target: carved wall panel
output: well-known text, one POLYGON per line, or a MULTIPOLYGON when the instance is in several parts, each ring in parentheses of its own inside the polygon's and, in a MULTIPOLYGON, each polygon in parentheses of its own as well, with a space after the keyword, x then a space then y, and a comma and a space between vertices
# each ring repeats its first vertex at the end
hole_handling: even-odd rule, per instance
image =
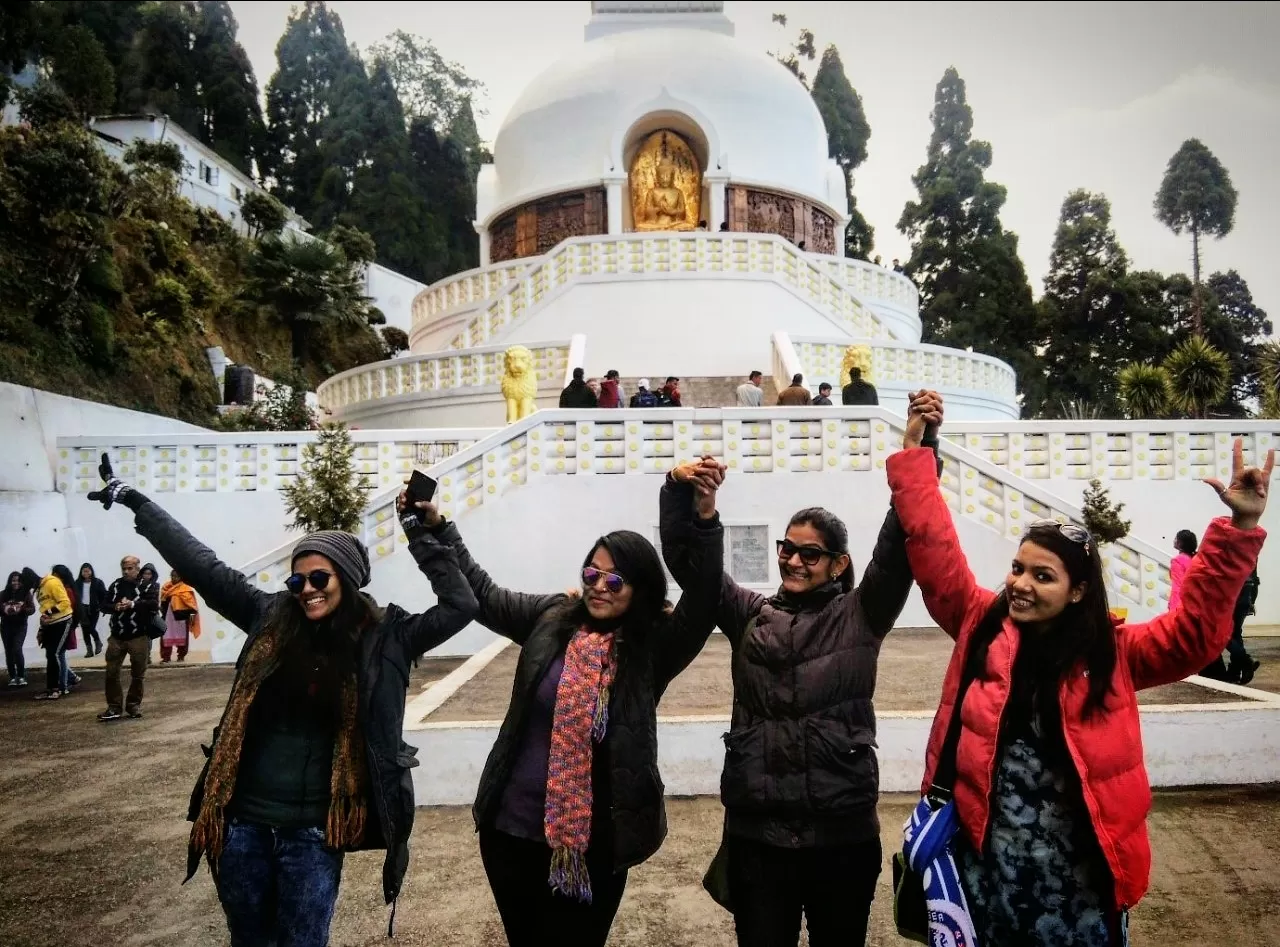
POLYGON ((810 215, 811 238, 807 245, 810 251, 819 253, 832 254, 836 253, 835 226, 835 221, 830 215, 815 207, 811 207, 810 215))
POLYGON ((798 197, 738 186, 729 186, 726 204, 728 222, 730 231, 777 234, 798 245, 804 243, 806 251, 833 254, 836 249, 834 218, 824 210, 798 197))
POLYGON ((606 193, 602 188, 550 196, 521 206, 505 214, 490 226, 490 259, 493 263, 547 253, 567 237, 605 233, 607 229, 606 193))

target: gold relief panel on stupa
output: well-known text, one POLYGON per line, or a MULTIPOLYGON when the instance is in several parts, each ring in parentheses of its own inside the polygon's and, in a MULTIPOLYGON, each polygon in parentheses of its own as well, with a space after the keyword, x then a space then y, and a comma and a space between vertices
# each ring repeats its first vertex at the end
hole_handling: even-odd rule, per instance
POLYGON ((700 219, 701 189, 701 173, 698 161, 689 146, 682 137, 670 130, 660 130, 649 135, 637 150, 629 171, 629 186, 632 207, 633 229, 637 231, 689 231, 695 229, 700 219))

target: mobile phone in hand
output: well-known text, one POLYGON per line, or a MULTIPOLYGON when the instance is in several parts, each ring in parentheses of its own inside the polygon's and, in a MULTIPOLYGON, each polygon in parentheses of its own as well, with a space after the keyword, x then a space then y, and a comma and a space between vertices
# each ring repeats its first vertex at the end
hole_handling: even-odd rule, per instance
POLYGON ((414 511, 416 502, 430 502, 434 496, 437 488, 437 483, 434 479, 415 469, 412 474, 406 490, 406 498, 409 509, 414 511))

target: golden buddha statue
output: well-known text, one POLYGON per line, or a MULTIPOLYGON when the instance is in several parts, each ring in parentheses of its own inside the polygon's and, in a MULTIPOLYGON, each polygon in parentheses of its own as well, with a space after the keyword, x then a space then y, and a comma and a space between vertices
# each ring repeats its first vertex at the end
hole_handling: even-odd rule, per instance
POLYGON ((685 231, 694 229, 698 221, 701 192, 701 174, 697 160, 686 142, 673 132, 664 130, 651 134, 637 151, 631 165, 630 180, 634 229, 638 231, 668 230, 685 231))

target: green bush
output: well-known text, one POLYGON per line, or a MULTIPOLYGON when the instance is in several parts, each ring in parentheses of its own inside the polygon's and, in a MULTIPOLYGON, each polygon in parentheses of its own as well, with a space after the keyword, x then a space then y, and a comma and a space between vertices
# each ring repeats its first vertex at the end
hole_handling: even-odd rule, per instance
POLYGON ((176 279, 166 276, 157 278, 148 296, 148 312, 152 317, 161 319, 176 327, 185 325, 189 321, 191 313, 191 296, 187 288, 176 279))

